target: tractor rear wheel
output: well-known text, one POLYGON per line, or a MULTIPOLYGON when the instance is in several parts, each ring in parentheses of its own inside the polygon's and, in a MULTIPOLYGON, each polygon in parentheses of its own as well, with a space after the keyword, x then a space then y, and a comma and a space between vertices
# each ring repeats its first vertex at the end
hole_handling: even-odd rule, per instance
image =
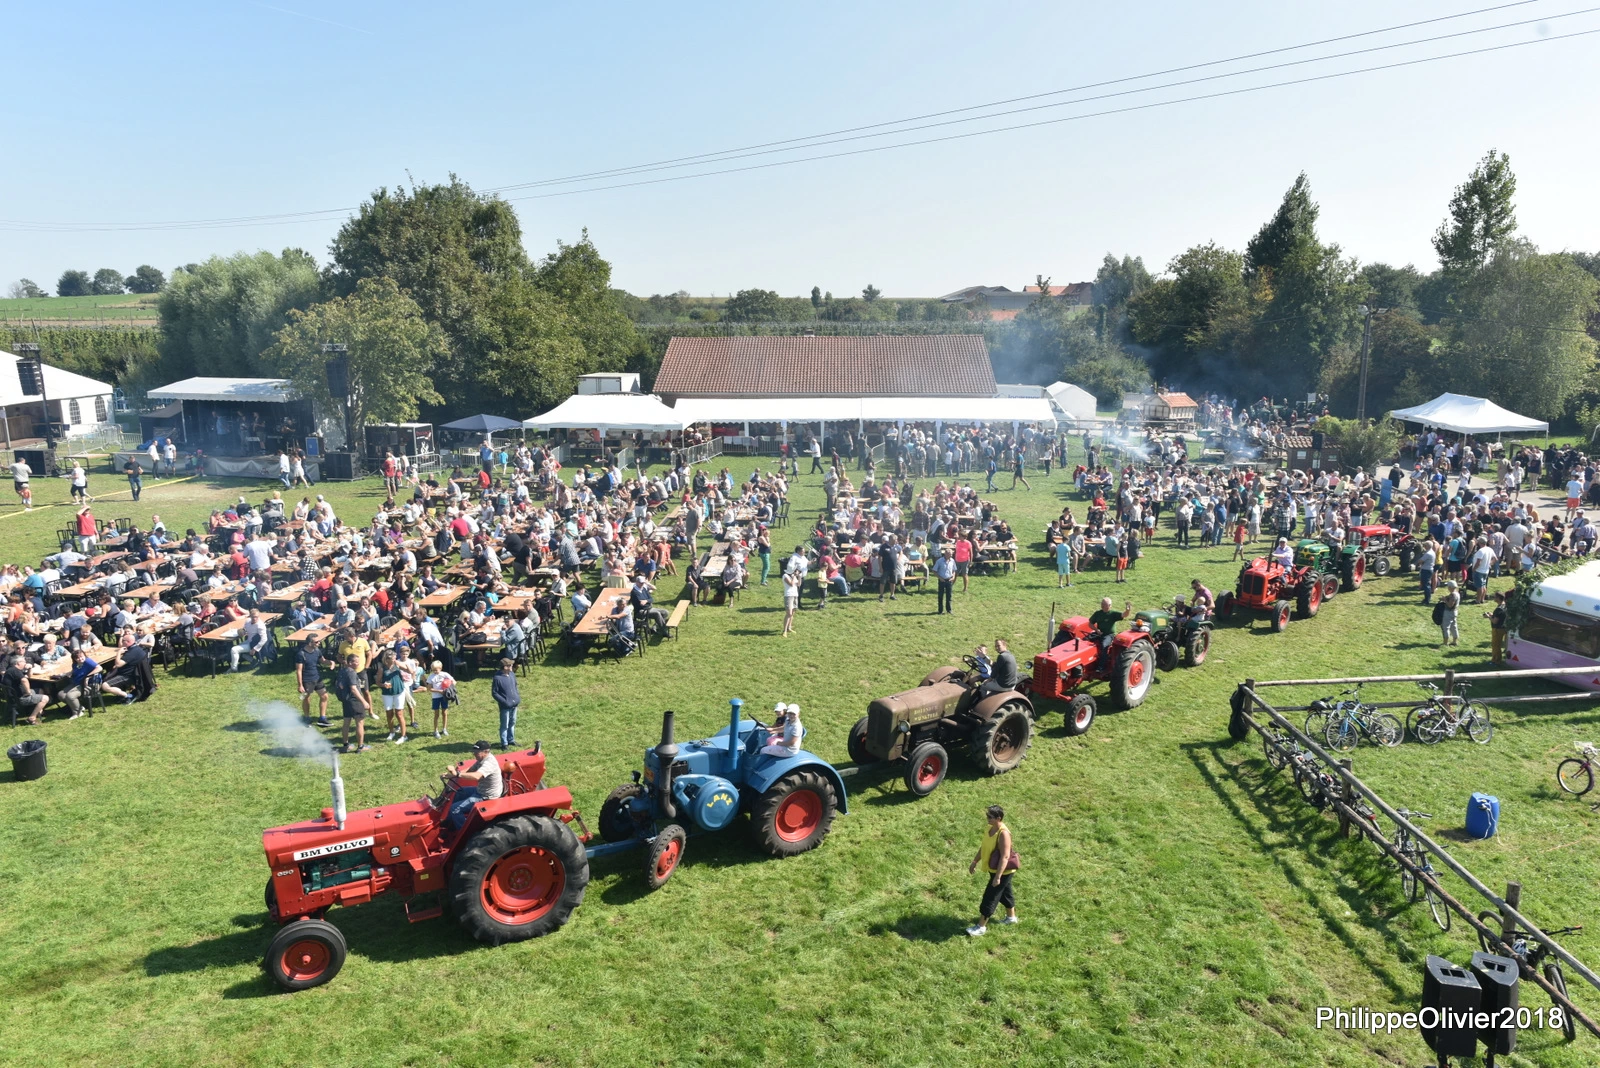
POLYGON ((1271 630, 1276 633, 1286 630, 1292 614, 1292 602, 1285 600, 1279 600, 1274 606, 1270 620, 1271 630))
POLYGON ((1218 619, 1225 620, 1230 620, 1233 616, 1235 605, 1235 594, 1230 591, 1224 591, 1218 598, 1216 604, 1216 614, 1218 619))
POLYGON ((1322 602, 1322 591, 1320 579, 1314 578, 1300 584, 1296 592, 1296 601, 1298 613, 1301 618, 1313 618, 1319 610, 1322 602))
POLYGON ((1412 569, 1415 553, 1414 546, 1408 542, 1401 545, 1397 553, 1400 573, 1409 574, 1412 569))
POLYGON ((1131 709, 1142 703, 1149 689, 1154 673, 1154 654, 1148 642, 1141 641, 1132 645, 1123 653, 1116 666, 1111 682, 1111 694, 1114 702, 1119 709, 1131 709))
POLYGON ((1341 587, 1339 577, 1331 573, 1322 574, 1320 581, 1322 586, 1322 598, 1324 602, 1330 600, 1340 592, 1341 587))
POLYGON ((1170 640, 1164 640, 1156 647, 1155 658, 1157 667, 1163 671, 1175 670, 1179 663, 1181 654, 1178 645, 1170 640))
POLYGON ((602 839, 609 843, 621 842, 633 838, 637 832, 629 803, 633 798, 645 796, 646 790, 641 784, 629 783, 615 788, 603 802, 599 813, 598 828, 602 839))
POLYGON ((264 960, 264 966, 271 978, 286 990, 294 991, 306 989, 326 983, 337 975, 347 957, 347 944, 341 931, 325 920, 301 919, 283 926, 273 938, 264 960))
POLYGON ((648 889, 652 891, 657 890, 668 881, 681 861, 686 843, 686 833, 679 824, 669 824, 661 830, 648 846, 645 867, 645 878, 648 889))
POLYGON ((1093 697, 1087 694, 1076 694, 1068 701, 1064 716, 1066 733, 1070 736, 1078 736, 1088 732, 1095 718, 1097 707, 1093 697))
POLYGON ((1391 568, 1391 564, 1387 555, 1379 555, 1372 558, 1371 568, 1373 575, 1377 577, 1383 577, 1389 574, 1391 568))
POLYGON ((562 927, 582 900, 590 874, 584 847, 567 825, 553 817, 520 816, 495 822, 477 833, 457 855, 450 876, 449 895, 460 923, 476 940, 492 945, 539 936, 562 927))
POLYGON ((1207 627, 1195 633, 1188 638, 1185 647, 1185 664, 1189 667, 1197 667, 1203 664, 1208 654, 1212 631, 1207 627))
POLYGON ((862 716, 851 729, 847 739, 847 752, 850 759, 858 765, 862 765, 876 762, 878 758, 867 749, 868 717, 862 716))
POLYGON ((1340 561, 1341 589, 1348 592, 1359 589, 1365 577, 1366 564, 1364 558, 1358 554, 1346 558, 1340 561))
POLYGON ((838 808, 833 785, 818 771, 800 768, 782 777, 757 800, 752 823, 758 845, 773 856, 789 856, 804 852, 818 845, 828 832, 838 808))
POLYGON ((904 779, 909 790, 917 797, 924 797, 938 787, 946 775, 949 763, 948 753, 940 743, 929 741, 917 745, 910 754, 904 779))
POLYGON ((977 729, 973 737, 972 748, 978 763, 990 774, 1001 774, 1011 770, 1021 763, 1030 747, 1033 736, 1033 721, 1028 709, 1018 701, 1012 701, 1007 703, 977 729))

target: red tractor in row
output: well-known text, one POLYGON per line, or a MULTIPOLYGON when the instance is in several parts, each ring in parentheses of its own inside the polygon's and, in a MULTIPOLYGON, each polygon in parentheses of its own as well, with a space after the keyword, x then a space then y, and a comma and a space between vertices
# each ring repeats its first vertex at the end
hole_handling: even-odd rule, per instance
POLYGON ((1267 612, 1273 632, 1285 631, 1292 617, 1309 618, 1317 614, 1322 603, 1339 593, 1341 583, 1338 574, 1320 571, 1310 564, 1286 566, 1268 556, 1253 560, 1240 570, 1235 591, 1224 591, 1216 600, 1216 617, 1226 621, 1246 612, 1267 612))
POLYGON ((499 755, 505 793, 497 799, 476 801, 459 829, 450 830, 446 820, 459 789, 455 779, 447 779, 439 795, 346 814, 336 758, 332 782, 334 807, 323 809, 319 818, 266 830, 261 838, 271 874, 264 893, 269 919, 280 926, 262 962, 269 976, 285 989, 300 990, 326 983, 338 973, 347 956, 344 934, 324 918, 331 907, 360 905, 383 893, 400 894, 411 923, 439 917, 448 902, 463 928, 477 940, 493 945, 535 937, 561 928, 582 901, 589 878, 588 833, 575 834, 568 824, 577 817, 568 788, 543 786, 546 760, 537 743, 532 749, 499 755))
POLYGON ((1347 542, 1359 549, 1367 567, 1375 577, 1387 576, 1391 569, 1390 555, 1396 556, 1400 573, 1410 573, 1418 551, 1418 545, 1410 533, 1396 529, 1387 524, 1371 524, 1350 527, 1347 532, 1347 542))
POLYGON ((1132 709, 1144 701, 1157 670, 1157 650, 1148 630, 1132 628, 1119 632, 1108 639, 1097 635, 1087 617, 1076 616, 1063 619, 1053 635, 1050 647, 1033 658, 1031 677, 1021 680, 1017 689, 1034 701, 1036 708, 1047 702, 1063 702, 1067 734, 1080 735, 1089 730, 1097 713, 1096 700, 1084 690, 1093 683, 1109 682, 1111 702, 1118 709, 1132 709))

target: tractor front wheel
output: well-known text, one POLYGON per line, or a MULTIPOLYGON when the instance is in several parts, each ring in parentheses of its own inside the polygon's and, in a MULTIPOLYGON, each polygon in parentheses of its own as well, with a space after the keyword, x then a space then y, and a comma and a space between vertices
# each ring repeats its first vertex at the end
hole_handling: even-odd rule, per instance
POLYGON ((850 759, 858 765, 863 765, 876 762, 878 758, 871 753, 867 746, 868 717, 862 716, 851 729, 847 739, 847 752, 850 759))
POLYGON ((1170 671, 1175 669, 1179 664, 1181 652, 1177 644, 1169 640, 1163 640, 1156 648, 1155 658, 1157 667, 1163 671, 1170 671))
POLYGON ((1030 747, 1033 736, 1033 722, 1027 708, 1020 702, 1013 701, 1007 703, 976 730, 973 739, 973 751, 978 763, 990 774, 1001 774, 1011 770, 1021 763, 1030 747))
POLYGON ((947 773, 949 761, 947 752, 940 743, 929 741, 916 746, 910 754, 904 778, 908 789, 917 797, 926 796, 939 786, 947 773))
POLYGON ((1085 694, 1077 694, 1069 699, 1065 713, 1065 729, 1068 736, 1078 736, 1087 732, 1091 727, 1097 712, 1097 706, 1092 696, 1085 694))
POLYGON ((1340 561, 1341 589, 1347 592, 1359 589, 1364 579, 1366 567, 1365 559, 1359 555, 1353 555, 1340 561))
POLYGON ((1216 604, 1216 616, 1222 620, 1229 620, 1233 617, 1235 605, 1235 594, 1230 591, 1224 591, 1218 598, 1216 604))
POLYGON ((646 790, 641 784, 629 783, 615 788, 603 802, 599 813, 598 828, 602 839, 607 843, 623 842, 636 836, 637 828, 631 812, 631 800, 645 796, 646 790))
POLYGON ((1131 646, 1123 653, 1116 666, 1111 682, 1111 689, 1113 701, 1119 709, 1131 709, 1142 703, 1149 689, 1154 673, 1154 654, 1148 642, 1140 641, 1131 646))
POLYGON ((771 786, 756 802, 753 824, 758 846, 773 856, 788 856, 802 853, 818 845, 828 832, 837 810, 837 802, 832 784, 818 771, 801 768, 787 774, 771 786))
POLYGON ((1285 631, 1291 619, 1293 604, 1289 600, 1280 600, 1274 605, 1270 622, 1272 632, 1277 633, 1285 631))
POLYGON ((449 895, 460 923, 476 940, 492 945, 536 937, 562 927, 582 900, 590 873, 585 849, 565 823, 548 817, 520 816, 497 822, 478 832, 458 854, 450 875, 449 895))
POLYGON ((1330 600, 1340 592, 1341 587, 1339 577, 1331 573, 1321 575, 1322 598, 1325 602, 1330 600))
POLYGON ((347 944, 341 931, 325 920, 302 919, 283 926, 272 940, 264 960, 264 966, 271 978, 286 990, 294 991, 306 989, 326 983, 337 975, 347 957, 347 944))
POLYGON ((1389 558, 1385 555, 1378 555, 1373 558, 1371 568, 1375 577, 1383 577, 1389 574, 1391 569, 1391 564, 1389 558))
POLYGON ((1404 574, 1410 573, 1415 555, 1415 550, 1412 544, 1408 542, 1401 545, 1398 551, 1399 571, 1404 574))
POLYGON ((679 824, 669 824, 659 832, 648 848, 645 865, 645 877, 648 890, 655 891, 668 881, 681 861, 686 843, 686 833, 679 824))

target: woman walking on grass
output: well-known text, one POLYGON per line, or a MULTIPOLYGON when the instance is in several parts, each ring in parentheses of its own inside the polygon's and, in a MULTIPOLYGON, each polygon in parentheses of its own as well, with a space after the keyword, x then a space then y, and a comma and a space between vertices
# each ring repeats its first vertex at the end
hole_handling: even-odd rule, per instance
POLYGON ((793 631, 794 618, 799 604, 800 593, 801 573, 795 570, 786 569, 782 577, 784 604, 784 622, 781 636, 789 636, 793 631))
POLYGON ((1458 614, 1461 598, 1457 581, 1451 578, 1446 584, 1447 593, 1441 598, 1436 608, 1441 634, 1441 647, 1458 645, 1459 641, 1458 614))
POLYGON ((978 922, 965 930, 967 934, 974 937, 984 935, 990 919, 999 905, 1005 905, 1006 915, 1000 922, 1006 925, 1018 924, 1011 878, 1020 867, 1011 832, 1004 822, 1004 809, 998 805, 991 805, 986 812, 988 825, 979 849, 969 866, 969 875, 975 872, 981 862, 988 878, 980 906, 978 922))

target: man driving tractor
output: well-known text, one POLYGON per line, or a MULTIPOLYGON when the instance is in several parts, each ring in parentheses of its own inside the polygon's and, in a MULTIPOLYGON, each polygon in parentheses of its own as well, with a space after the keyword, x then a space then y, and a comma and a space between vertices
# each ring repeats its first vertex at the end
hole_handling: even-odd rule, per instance
POLYGON ((491 800, 501 797, 503 790, 503 778, 499 764, 492 753, 489 741, 481 740, 473 745, 474 763, 466 769, 455 767, 449 768, 440 776, 447 784, 453 777, 460 785, 452 801, 446 824, 451 831, 458 830, 465 822, 473 804, 480 800, 491 800))
MULTIPOLYGON (((1112 598, 1102 597, 1100 609, 1089 616, 1088 621, 1092 628, 1102 650, 1108 649, 1119 622, 1126 620, 1133 612, 1131 601, 1127 601, 1123 612, 1117 613, 1112 606, 1112 598)), ((1062 639, 1058 636, 1057 645, 1062 639)))
POLYGON ((995 644, 997 654, 990 675, 980 688, 980 699, 998 693, 1015 689, 1019 680, 1017 663, 1014 655, 1009 651, 1008 644, 1005 639, 996 637, 995 644))

